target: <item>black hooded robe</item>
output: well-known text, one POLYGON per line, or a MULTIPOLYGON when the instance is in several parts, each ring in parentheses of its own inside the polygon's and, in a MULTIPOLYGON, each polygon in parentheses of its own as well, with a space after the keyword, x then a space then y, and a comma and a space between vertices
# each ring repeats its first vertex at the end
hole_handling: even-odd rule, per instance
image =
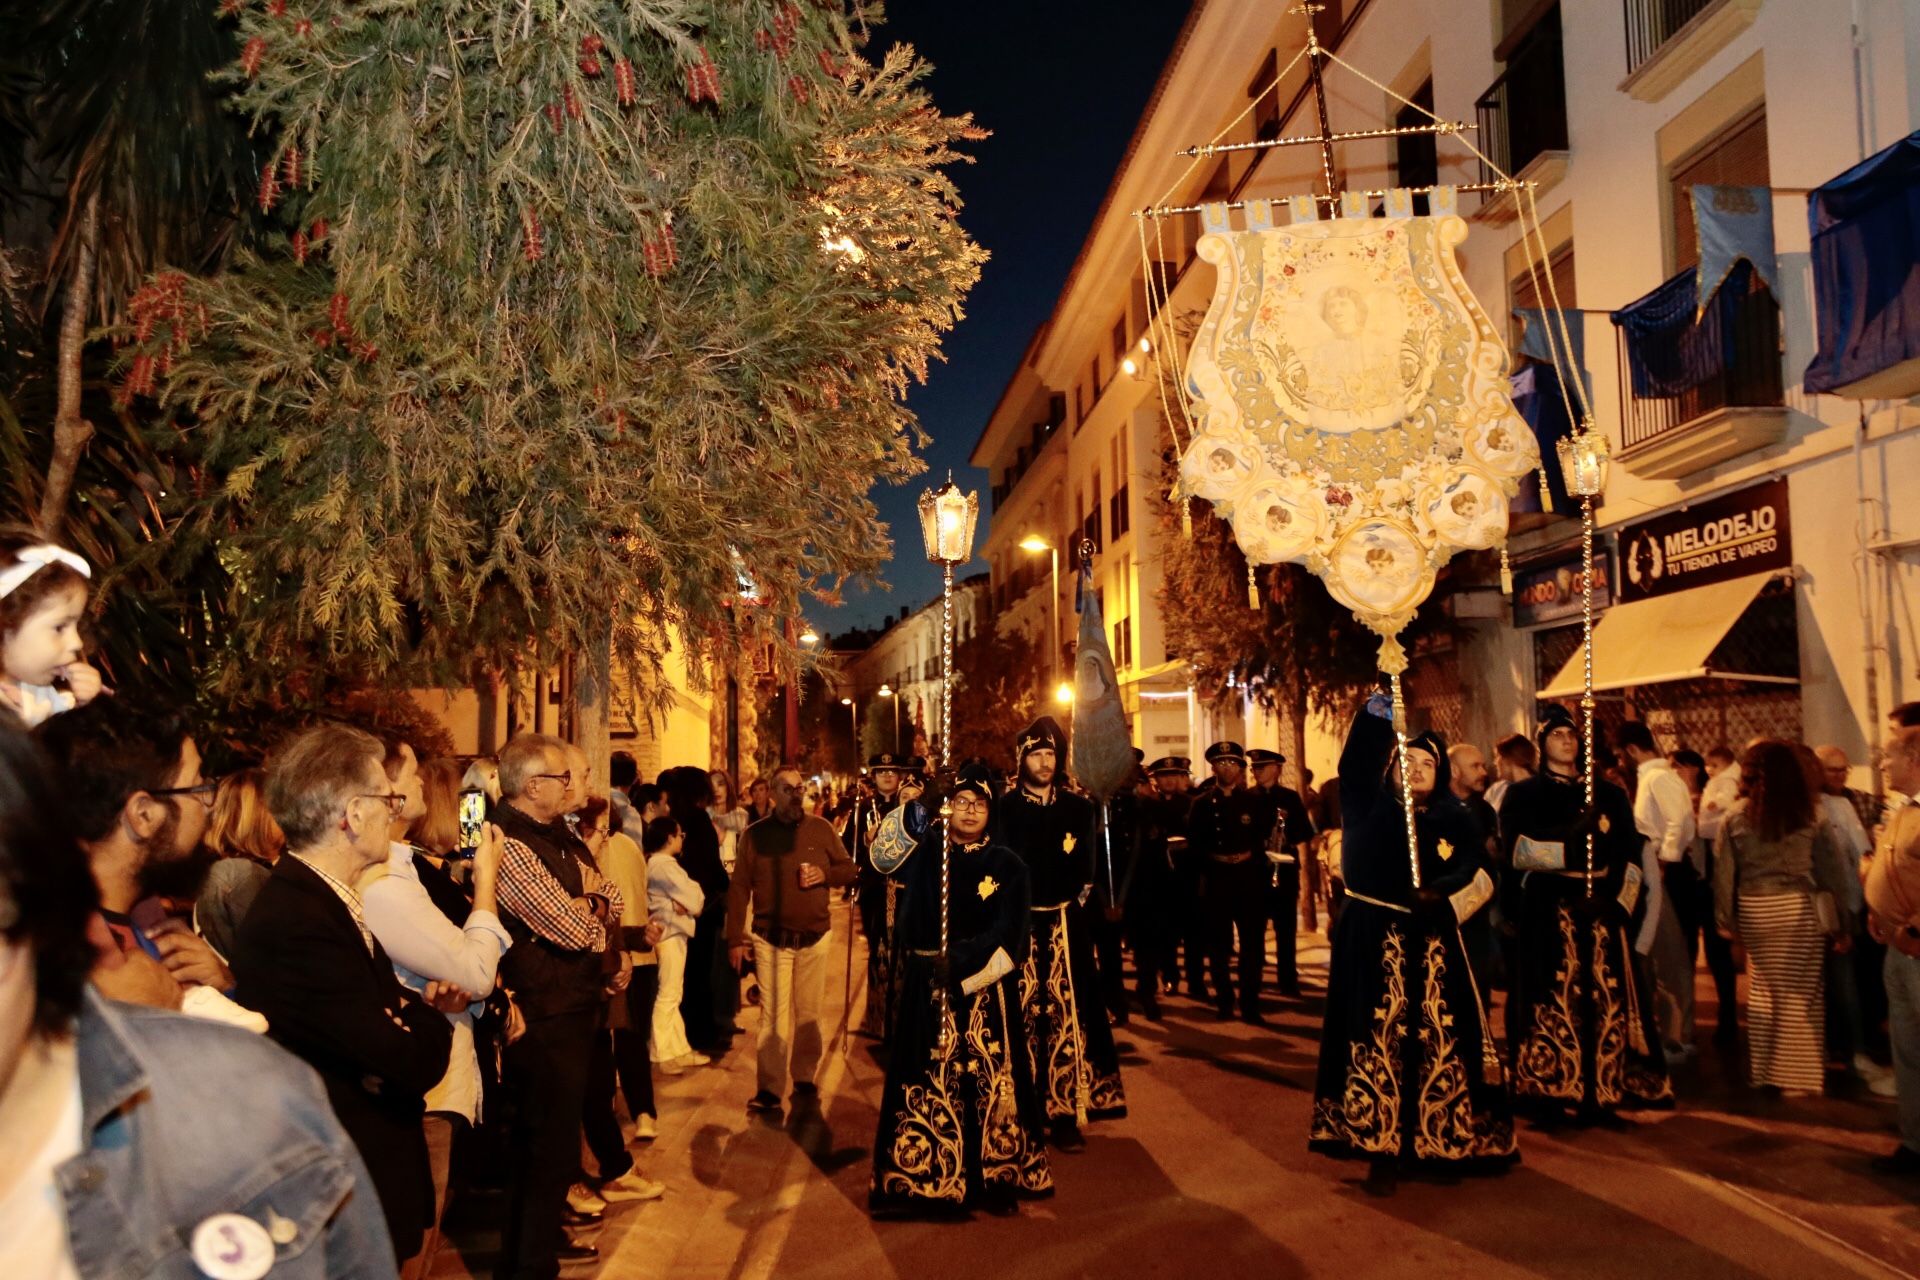
POLYGON ((868 1204, 877 1210, 976 1203, 987 1191, 1032 1198, 1052 1194, 1053 1182, 1044 1147, 1045 1110, 1031 1075, 1019 995, 1019 975, 1029 950, 1029 901, 1025 867, 1013 851, 986 841, 949 852, 949 999, 956 1035, 949 1057, 935 1056, 940 1033, 935 965, 940 943, 941 825, 931 825, 896 876, 904 883, 895 922, 902 991, 876 1135, 868 1204), (1010 969, 968 994, 962 985, 985 969, 996 952, 1004 952, 1010 969))
POLYGON ((995 840, 1018 854, 1027 867, 1032 899, 1032 945, 1021 973, 1020 992, 1028 1029, 1033 1073, 1043 1095, 1051 1122, 1078 1121, 1082 1108, 1088 1118, 1116 1118, 1127 1113, 1117 1051, 1099 983, 1088 911, 1080 897, 1093 883, 1094 810, 1090 800, 1065 790, 1056 777, 1051 800, 1044 803, 1020 787, 998 801, 995 811, 995 840))
POLYGON ((1404 815, 1397 785, 1387 773, 1397 744, 1391 723, 1363 710, 1350 732, 1339 766, 1345 903, 1333 931, 1328 990, 1309 1146, 1322 1154, 1348 1158, 1406 1157, 1428 1162, 1497 1164, 1518 1158, 1504 1071, 1456 922, 1483 908, 1494 892, 1485 852, 1470 816, 1449 794, 1445 744, 1422 742, 1435 755, 1437 775, 1430 804, 1415 814, 1422 885, 1449 899, 1453 911, 1440 920, 1419 909, 1411 883, 1404 815))
POLYGON ((1521 1099, 1593 1110, 1672 1106, 1673 1095, 1655 1026, 1653 1003, 1636 980, 1629 924, 1632 909, 1643 888, 1637 884, 1641 840, 1626 793, 1609 783, 1597 782, 1594 802, 1599 814, 1589 895, 1584 831, 1579 822, 1586 802, 1582 780, 1553 774, 1542 745, 1542 772, 1509 788, 1501 808, 1501 839, 1510 864, 1520 839, 1564 851, 1565 872, 1514 869, 1502 907, 1518 928, 1507 1016, 1515 1094, 1521 1099))

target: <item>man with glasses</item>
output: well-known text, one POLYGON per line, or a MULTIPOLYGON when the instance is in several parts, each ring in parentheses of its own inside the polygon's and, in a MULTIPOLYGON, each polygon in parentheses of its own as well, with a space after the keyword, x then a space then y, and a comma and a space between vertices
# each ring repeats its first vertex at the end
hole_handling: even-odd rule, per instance
POLYGON ((791 1065, 792 1099, 796 1108, 817 1097, 816 1076, 824 1048, 820 1020, 830 944, 830 889, 852 883, 856 868, 829 821, 804 813, 805 781, 798 767, 785 766, 772 779, 773 812, 743 832, 729 889, 727 934, 733 966, 738 971, 751 953, 763 994, 757 1045, 757 1092, 747 1105, 750 1111, 778 1117, 791 1065))
POLYGON ((266 1016, 273 1039, 317 1070, 336 1114, 371 1172, 397 1258, 416 1253, 432 1214, 432 1185, 423 1122, 425 1096, 446 1073, 453 1036, 445 1014, 466 1007, 470 995, 449 983, 431 982, 418 995, 404 987, 366 921, 357 885, 389 856, 389 827, 406 801, 385 776, 383 744, 362 730, 332 723, 307 730, 280 747, 269 761, 265 795, 270 810, 286 836, 288 846, 240 927, 233 959, 240 1002, 266 1016))
MULTIPOLYGON (((508 743, 498 759, 502 798, 494 816, 506 840, 495 892, 512 943, 499 968, 524 1017, 527 1031, 507 1052, 507 1082, 517 1104, 511 1139, 511 1180, 498 1277, 551 1279, 562 1263, 590 1263, 598 1259, 597 1249, 565 1238, 562 1227, 569 1188, 578 1170, 583 1111, 593 1042, 609 977, 622 986, 631 969, 625 951, 618 951, 618 976, 603 971, 609 925, 617 926, 625 902, 616 886, 602 878, 562 819, 578 804, 566 743, 547 735, 521 734, 508 743)), ((633 1188, 602 1187, 634 1200, 650 1186, 632 1172, 633 1188)))
POLYGON ((146 904, 145 878, 152 869, 190 857, 206 830, 217 783, 202 779, 200 751, 182 723, 138 713, 120 698, 104 698, 45 722, 35 734, 53 762, 63 801, 101 893, 101 915, 124 954, 142 953, 158 965, 139 963, 102 974, 103 990, 116 999, 180 1008, 184 994, 197 986, 223 992, 233 986, 233 976, 220 956, 181 919, 170 918, 163 903, 146 904), (136 988, 131 980, 143 974, 147 981, 136 988))

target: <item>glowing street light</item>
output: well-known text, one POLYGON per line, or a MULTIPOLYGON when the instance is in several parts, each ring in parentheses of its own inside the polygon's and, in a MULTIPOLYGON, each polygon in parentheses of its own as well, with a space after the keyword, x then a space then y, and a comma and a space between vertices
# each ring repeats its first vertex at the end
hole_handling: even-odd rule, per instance
POLYGON ((1063 707, 1069 707, 1075 702, 1075 692, 1071 683, 1061 682, 1055 690, 1055 701, 1063 707))
POLYGON ((808 625, 798 638, 801 644, 810 646, 817 645, 821 638, 812 627, 808 625))

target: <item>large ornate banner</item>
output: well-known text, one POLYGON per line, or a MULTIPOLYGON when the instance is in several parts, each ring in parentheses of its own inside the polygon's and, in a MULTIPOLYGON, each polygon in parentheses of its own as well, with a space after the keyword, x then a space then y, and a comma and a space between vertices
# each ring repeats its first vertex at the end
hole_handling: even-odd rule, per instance
POLYGON ((1198 254, 1218 269, 1216 289, 1188 361, 1189 392, 1200 400, 1196 435, 1181 459, 1181 493, 1212 501, 1252 563, 1303 562, 1367 625, 1391 640, 1431 591, 1437 570, 1457 551, 1488 549, 1505 543, 1509 499, 1539 460, 1535 437, 1509 400, 1508 352, 1459 271, 1453 252, 1468 231, 1446 192, 1438 192, 1434 216, 1412 217, 1403 192, 1389 202, 1389 216, 1312 220, 1312 200, 1293 201, 1294 222, 1275 227, 1270 205, 1250 204, 1246 230, 1231 230, 1224 205, 1208 206, 1198 254))

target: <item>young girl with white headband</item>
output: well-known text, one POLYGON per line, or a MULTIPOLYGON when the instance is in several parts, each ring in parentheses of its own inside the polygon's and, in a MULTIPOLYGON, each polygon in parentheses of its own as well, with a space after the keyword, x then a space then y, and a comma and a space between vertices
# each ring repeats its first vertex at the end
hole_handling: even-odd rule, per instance
POLYGON ((101 673, 83 660, 78 624, 87 604, 91 571, 85 559, 22 528, 0 528, 0 703, 30 726, 91 701, 103 689, 101 673))

